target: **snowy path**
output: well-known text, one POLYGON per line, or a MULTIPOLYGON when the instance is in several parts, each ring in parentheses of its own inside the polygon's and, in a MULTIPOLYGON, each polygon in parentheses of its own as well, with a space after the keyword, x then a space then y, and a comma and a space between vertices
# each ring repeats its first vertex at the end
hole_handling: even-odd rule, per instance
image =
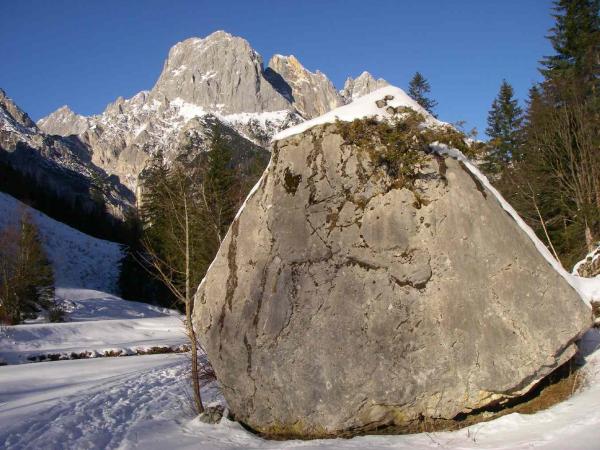
MULTIPOLYGON (((459 431, 400 436, 368 436, 345 440, 292 441, 266 441, 246 431, 238 424, 225 420, 214 426, 203 424, 190 417, 186 388, 187 355, 158 355, 138 357, 54 362, 0 367, 0 448, 15 449, 32 449, 137 448, 146 450, 171 448, 198 449, 279 449, 296 448, 311 449, 334 448, 359 449, 422 449, 441 448, 464 449, 600 449, 600 330, 587 333, 584 344, 590 385, 570 399, 548 410, 532 415, 513 414, 459 431)), ((212 385, 204 391, 205 401, 219 400, 216 386, 212 385)))
POLYGON ((0 429, 0 448, 64 449, 87 448, 116 448, 128 433, 129 429, 139 421, 158 420, 163 406, 171 401, 175 392, 178 397, 184 393, 181 381, 184 376, 186 358, 182 355, 156 355, 141 357, 55 362, 36 364, 33 370, 22 371, 22 366, 6 366, 0 372, 0 417, 3 425, 0 429))

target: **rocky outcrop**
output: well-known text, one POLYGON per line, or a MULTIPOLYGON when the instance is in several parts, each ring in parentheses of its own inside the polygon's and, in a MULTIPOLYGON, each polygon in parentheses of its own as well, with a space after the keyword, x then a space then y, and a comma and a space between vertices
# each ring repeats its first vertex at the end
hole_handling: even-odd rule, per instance
POLYGON ((98 180, 102 180, 102 192, 109 214, 121 220, 134 203, 134 194, 124 186, 116 176, 110 176, 102 169, 93 163, 88 147, 76 136, 66 137, 45 134, 36 125, 4 92, 0 89, 0 163, 35 182, 39 188, 55 195, 68 203, 90 211, 97 207, 91 196, 92 185, 98 180))
POLYGON ((3 127, 7 127, 9 121, 24 129, 28 129, 31 131, 35 132, 37 128, 35 124, 25 112, 23 111, 9 98, 4 90, 0 89, 0 113, 4 123, 3 127))
POLYGON ((274 111, 289 109, 289 103, 265 78, 263 72, 263 62, 261 56, 243 39, 222 31, 218 31, 203 39, 195 38, 188 39, 175 45, 170 51, 162 72, 152 92, 160 94, 170 101, 177 99, 192 104, 225 114, 274 111))
POLYGON ((600 276, 600 245, 595 250, 591 252, 582 260, 578 262, 575 266, 573 270, 573 274, 583 277, 590 278, 600 276))
POLYGON ((69 107, 65 105, 39 121, 38 125, 45 133, 63 136, 78 135, 86 131, 89 127, 88 119, 85 117, 74 113, 69 107))
POLYGON ((194 321, 232 413, 238 420, 267 435, 313 437, 365 430, 388 424, 403 426, 430 418, 447 419, 522 395, 576 353, 575 341, 590 324, 590 312, 573 289, 549 264, 526 234, 485 187, 459 160, 428 154, 413 187, 400 186, 377 157, 378 146, 368 150, 345 143, 336 124, 323 124, 274 143, 271 163, 232 226, 195 297, 194 321))
POLYGON ((262 58, 244 39, 222 32, 216 32, 203 39, 192 38, 176 44, 170 51, 159 78, 152 90, 142 91, 128 99, 120 97, 106 107, 102 114, 89 117, 80 116, 65 107, 38 121, 38 126, 47 133, 65 136, 75 134, 88 148, 93 162, 118 177, 135 193, 139 188, 139 177, 152 153, 161 152, 169 162, 176 159, 191 141, 199 145, 196 149, 197 154, 207 150, 210 142, 206 138, 217 125, 221 127, 225 138, 236 145, 236 150, 242 153, 257 146, 267 147, 274 133, 303 121, 292 105, 267 78, 262 66, 262 58))
POLYGON ((269 68, 281 77, 291 89, 289 98, 297 111, 306 119, 310 119, 321 115, 340 106, 344 103, 343 99, 327 76, 318 70, 314 73, 309 71, 293 56, 274 55, 269 62, 269 68))
POLYGON ((355 79, 348 77, 345 82, 344 87, 340 92, 341 95, 345 102, 345 103, 349 103, 376 90, 389 85, 389 83, 382 78, 376 79, 368 72, 365 71, 355 79))

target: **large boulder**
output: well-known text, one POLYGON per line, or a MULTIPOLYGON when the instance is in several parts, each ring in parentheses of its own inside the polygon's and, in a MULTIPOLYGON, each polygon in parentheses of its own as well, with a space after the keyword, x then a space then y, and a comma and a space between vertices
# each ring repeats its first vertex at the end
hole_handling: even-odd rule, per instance
POLYGON ((459 160, 430 154, 413 188, 401 187, 362 149, 344 143, 336 124, 324 124, 274 143, 270 166, 234 222, 195 297, 194 320, 231 411, 238 420, 267 435, 317 437, 393 424, 403 426, 428 418, 450 418, 521 395, 576 353, 575 341, 590 324, 590 312, 573 288, 556 272, 492 194, 459 160))

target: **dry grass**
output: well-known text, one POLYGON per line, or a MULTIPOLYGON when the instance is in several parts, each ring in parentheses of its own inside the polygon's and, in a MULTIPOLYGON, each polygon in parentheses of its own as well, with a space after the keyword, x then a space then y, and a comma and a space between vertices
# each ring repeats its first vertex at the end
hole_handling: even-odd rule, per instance
POLYGON ((568 399, 585 384, 585 373, 572 360, 558 368, 525 395, 507 401, 501 404, 496 404, 473 411, 467 414, 460 414, 452 419, 445 419, 421 417, 419 420, 400 426, 393 425, 370 431, 362 434, 401 434, 446 431, 453 431, 479 423, 489 421, 512 413, 533 414, 547 409, 568 399))

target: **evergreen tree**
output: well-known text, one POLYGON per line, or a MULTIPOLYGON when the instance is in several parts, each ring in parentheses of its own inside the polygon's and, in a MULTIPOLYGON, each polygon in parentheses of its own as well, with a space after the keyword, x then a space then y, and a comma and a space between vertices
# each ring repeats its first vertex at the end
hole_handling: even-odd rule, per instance
POLYGON ((427 81, 421 73, 417 71, 414 75, 409 84, 409 96, 413 98, 420 105, 431 114, 435 117, 438 117, 434 114, 433 109, 437 106, 437 102, 427 96, 431 90, 429 82, 427 81))
POLYGON ((485 159, 484 168, 488 173, 499 173, 502 169, 506 167, 511 160, 518 155, 519 139, 523 116, 523 112, 514 96, 514 92, 512 86, 505 80, 503 80, 498 95, 494 100, 487 120, 488 126, 485 133, 490 137, 489 145, 490 149, 485 159))
POLYGON ((235 216, 240 190, 239 175, 233 166, 231 149, 224 141, 218 126, 213 131, 213 136, 210 150, 207 156, 207 161, 203 176, 203 192, 205 196, 205 202, 206 219, 211 223, 219 246, 235 216))
MULTIPOLYGON (((139 255, 143 265, 166 287, 185 312, 185 324, 191 348, 193 394, 197 412, 201 413, 203 409, 200 387, 196 337, 192 319, 194 302, 193 293, 199 284, 215 255, 234 217, 239 197, 239 186, 230 148, 222 137, 219 128, 214 129, 210 151, 191 161, 183 157, 168 166, 159 153, 154 157, 142 179, 142 202, 141 215, 143 226, 143 248, 139 255)), ((194 154, 184 149, 181 154, 194 154)))
POLYGON ((556 54, 544 58, 541 64, 545 67, 540 70, 548 81, 559 77, 578 77, 589 83, 598 84, 600 57, 600 0, 556 0, 554 4, 555 25, 551 30, 549 38, 556 54))
POLYGON ((555 2, 555 24, 549 37, 556 54, 542 60, 541 72, 546 79, 531 90, 523 130, 523 141, 518 158, 502 178, 500 188, 522 215, 567 267, 593 248, 600 239, 600 143, 600 92, 597 85, 600 79, 599 66, 600 58, 599 0, 560 0, 555 2))
POLYGON ((54 281, 52 267, 43 248, 37 228, 29 216, 24 212, 17 227, 4 229, 0 235, 0 317, 1 321, 12 324, 17 324, 28 318, 35 318, 42 309, 47 310, 50 314, 51 319, 60 320, 61 316, 54 300, 54 281))

